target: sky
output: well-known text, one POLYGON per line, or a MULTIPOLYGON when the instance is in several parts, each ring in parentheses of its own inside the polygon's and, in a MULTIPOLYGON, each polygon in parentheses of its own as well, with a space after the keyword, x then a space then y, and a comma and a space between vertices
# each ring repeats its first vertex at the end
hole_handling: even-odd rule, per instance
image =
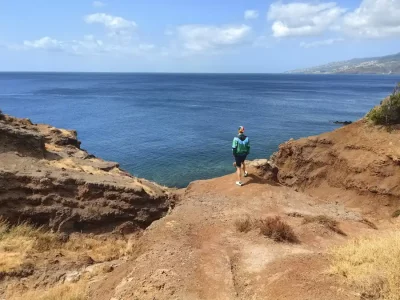
POLYGON ((272 73, 314 66, 330 62, 360 57, 381 56, 400 52, 400 0, 365 0, 317 1, 219 0, 103 0, 99 1, 83 0, 0 0, 0 71, 155 72, 272 73))

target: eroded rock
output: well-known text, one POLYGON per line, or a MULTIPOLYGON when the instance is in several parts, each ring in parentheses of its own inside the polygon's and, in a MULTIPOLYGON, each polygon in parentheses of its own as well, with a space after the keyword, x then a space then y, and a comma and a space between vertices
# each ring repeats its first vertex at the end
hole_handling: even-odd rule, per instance
MULTIPOLYGON (((76 131, 60 129, 45 125, 36 125, 28 120, 14 118, 3 115, 0 121, 0 215, 14 224, 25 220, 60 232, 87 231, 111 231, 120 224, 131 224, 129 231, 147 226, 167 213, 172 200, 169 190, 154 183, 144 180, 140 180, 119 169, 119 163, 109 162, 96 158, 80 148, 80 142, 77 138, 76 131)), ((127 232, 127 227, 122 231, 127 232)))

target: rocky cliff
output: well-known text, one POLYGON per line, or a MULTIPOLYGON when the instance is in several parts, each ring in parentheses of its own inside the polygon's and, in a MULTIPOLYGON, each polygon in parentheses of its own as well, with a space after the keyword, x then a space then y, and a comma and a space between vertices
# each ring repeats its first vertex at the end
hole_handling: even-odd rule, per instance
POLYGON ((0 114, 0 215, 13 223, 28 221, 38 225, 43 225, 57 231, 108 231, 129 220, 137 227, 145 227, 161 217, 167 212, 171 204, 171 199, 168 190, 154 183, 134 177, 120 169, 117 163, 104 161, 91 155, 84 150, 80 149, 80 142, 75 131, 71 130, 58 129, 48 125, 34 124, 28 119, 19 119, 0 114))
POLYGON ((380 203, 397 205, 400 198, 400 134, 397 129, 389 132, 387 128, 371 125, 365 119, 354 123, 331 132, 312 137, 289 141, 281 145, 278 152, 273 156, 273 160, 279 169, 279 181, 287 186, 296 187, 302 190, 308 190, 331 187, 347 191, 353 191, 358 194, 373 198, 380 203))

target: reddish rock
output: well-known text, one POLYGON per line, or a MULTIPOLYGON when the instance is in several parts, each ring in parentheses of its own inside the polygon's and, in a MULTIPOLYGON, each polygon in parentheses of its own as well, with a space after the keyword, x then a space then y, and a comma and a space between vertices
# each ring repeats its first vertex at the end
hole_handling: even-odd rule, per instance
POLYGON ((169 190, 149 181, 136 179, 120 169, 117 163, 109 162, 96 158, 80 148, 80 142, 75 131, 59 129, 45 125, 36 125, 27 120, 1 115, 0 125, 0 215, 14 224, 25 220, 62 232, 85 231, 112 231, 115 227, 128 221, 135 225, 131 228, 145 227, 163 216, 168 210, 172 200, 169 190))

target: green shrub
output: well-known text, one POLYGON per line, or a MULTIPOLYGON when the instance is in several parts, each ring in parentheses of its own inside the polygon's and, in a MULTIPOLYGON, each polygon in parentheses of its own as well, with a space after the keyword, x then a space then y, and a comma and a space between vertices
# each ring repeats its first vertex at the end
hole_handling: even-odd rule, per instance
POLYGON ((400 93, 395 95, 391 95, 387 100, 383 101, 381 105, 372 109, 367 115, 366 117, 370 120, 377 125, 389 125, 400 124, 400 93))

